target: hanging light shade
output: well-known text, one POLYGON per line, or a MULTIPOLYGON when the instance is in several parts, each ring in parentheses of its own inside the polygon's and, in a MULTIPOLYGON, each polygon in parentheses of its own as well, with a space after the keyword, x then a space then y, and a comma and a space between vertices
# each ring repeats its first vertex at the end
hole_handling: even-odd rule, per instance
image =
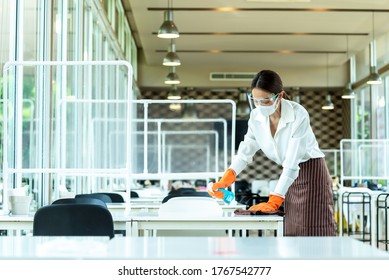
POLYGON ((169 47, 168 52, 163 60, 163 65, 166 66, 177 66, 181 65, 180 59, 179 58, 176 52, 176 47, 174 41, 175 40, 171 40, 171 43, 169 47))
POLYGON ((239 93, 239 98, 237 104, 237 113, 236 111, 237 116, 243 118, 247 117, 250 113, 250 109, 248 100, 247 93, 243 91, 239 93))
MULTIPOLYGON (((182 117, 188 119, 198 118, 197 113, 194 103, 187 103, 184 108, 182 117)), ((193 100, 192 98, 189 100, 193 100)))
MULTIPOLYGON (((178 90, 177 89, 177 85, 172 85, 170 90, 168 94, 168 99, 171 100, 177 100, 181 99, 181 96, 178 90)), ((183 104, 181 103, 172 103, 170 104, 169 105, 169 109, 174 112, 178 112, 182 111, 183 107, 183 104)))
POLYGON ((166 76, 165 81, 165 82, 163 83, 172 85, 176 84, 180 84, 180 80, 176 72, 175 71, 175 67, 171 67, 171 69, 170 73, 166 76))
POLYGON ((368 79, 367 84, 376 85, 376 84, 380 84, 382 83, 382 79, 380 75, 378 73, 375 66, 371 66, 370 69, 371 69, 370 74, 368 79))
POLYGON ((301 101, 300 92, 300 88, 298 87, 294 87, 293 90, 292 96, 292 100, 297 103, 300 103, 301 101))
POLYGON ((159 38, 168 39, 178 38, 179 36, 179 32, 174 22, 173 21, 173 13, 170 9, 164 12, 164 21, 160 27, 158 31, 158 35, 157 35, 159 38))
POLYGON ((177 100, 181 99, 181 96, 177 88, 177 85, 176 84, 172 84, 170 89, 168 93, 167 99, 168 98, 170 100, 177 100))
POLYGON ((355 98, 355 94, 353 90, 352 91, 351 83, 348 83, 348 84, 343 91, 342 95, 342 99, 353 99, 355 98))
POLYGON ((374 85, 383 83, 382 82, 382 80, 376 68, 377 59, 376 56, 376 44, 375 37, 374 18, 374 11, 372 14, 372 42, 371 40, 369 51, 370 49, 370 74, 368 78, 367 84, 374 85))
POLYGON ((297 103, 300 103, 301 101, 300 95, 293 95, 293 96, 292 100, 297 103))
MULTIPOLYGON (((330 94, 327 94, 326 97, 324 105, 322 107, 323 110, 330 110, 334 109, 334 104, 332 102, 330 94)), ((327 82, 327 88, 329 88, 329 57, 328 52, 326 56, 327 58, 327 64, 326 71, 327 69, 326 74, 327 82)))
POLYGON ((349 55, 349 49, 348 36, 346 36, 347 54, 347 58, 349 65, 349 70, 350 74, 349 81, 350 81, 344 89, 342 93, 342 99, 353 99, 355 98, 355 94, 352 89, 351 82, 353 79, 354 81, 355 71, 355 58, 353 57, 350 58, 349 55))
POLYGON ((333 110, 334 108, 334 104, 332 103, 331 96, 328 94, 327 93, 324 105, 322 107, 323 110, 333 110))

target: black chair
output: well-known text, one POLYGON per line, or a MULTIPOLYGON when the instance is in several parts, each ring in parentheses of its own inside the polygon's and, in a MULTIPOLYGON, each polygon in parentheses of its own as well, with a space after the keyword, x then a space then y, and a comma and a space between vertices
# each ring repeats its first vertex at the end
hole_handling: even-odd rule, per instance
POLYGON ((94 198, 99 199, 105 202, 106 203, 112 203, 112 201, 110 197, 108 195, 100 193, 91 193, 89 194, 78 194, 74 197, 77 198, 94 198))
POLYGON ((133 198, 139 198, 139 194, 138 193, 134 191, 130 191, 130 197, 133 198))
POLYGON ((197 196, 206 197, 211 197, 207 192, 197 191, 195 189, 189 188, 180 188, 180 189, 173 191, 170 192, 167 196, 163 198, 162 203, 164 203, 168 201, 170 199, 176 197, 184 197, 182 196, 191 197, 197 196))
POLYGON ((121 194, 117 193, 114 193, 108 192, 106 193, 97 193, 99 194, 103 194, 109 196, 113 204, 114 203, 123 203, 125 202, 123 196, 121 194))
POLYGON ((64 204, 53 204, 44 206, 38 209, 34 216, 33 225, 33 235, 36 236, 108 236, 113 239, 114 235, 114 228, 112 216, 108 209, 96 204, 66 203, 64 204))
POLYGON ((88 197, 81 197, 77 198, 62 198, 54 201, 52 204, 93 204, 102 206, 106 208, 107 208, 107 206, 105 202, 100 199, 88 197))

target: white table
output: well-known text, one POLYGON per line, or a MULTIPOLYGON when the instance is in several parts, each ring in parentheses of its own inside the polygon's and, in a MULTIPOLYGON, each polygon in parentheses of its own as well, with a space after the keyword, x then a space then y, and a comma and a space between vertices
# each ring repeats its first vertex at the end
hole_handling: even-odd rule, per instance
POLYGON ((146 237, 148 235, 156 236, 157 230, 228 230, 229 236, 232 236, 232 230, 277 230, 277 236, 283 236, 283 217, 275 215, 235 215, 230 213, 226 213, 221 217, 187 217, 161 217, 153 212, 139 212, 129 216, 131 219, 127 223, 127 236, 139 236, 139 231, 144 231, 146 237))
POLYGON ((389 253, 370 246, 352 238, 346 237, 284 237, 280 238, 270 237, 237 238, 221 237, 149 237, 145 238, 115 237, 111 240, 98 237, 37 237, 15 236, 1 236, 0 241, 0 259, 7 260, 66 259, 98 259, 121 260, 206 260, 210 259, 217 260, 340 260, 389 260, 389 253))
MULTIPOLYGON (((34 230, 33 229, 33 222, 34 216, 32 215, 0 215, 0 229, 3 230, 14 230, 17 236, 21 230, 30 231, 34 230)), ((126 224, 129 220, 129 218, 125 216, 117 216, 113 215, 114 227, 115 230, 126 230, 126 224)))
MULTIPOLYGON (((130 204, 122 203, 107 203, 108 208, 112 214, 119 214, 126 215, 127 213, 138 212, 158 212, 159 209, 162 204, 160 203, 132 203, 132 200, 130 204), (129 210, 126 212, 127 208, 129 210)), ((246 205, 238 203, 239 204, 234 205, 224 204, 225 203, 221 204, 220 205, 224 212, 232 213, 237 209, 246 209, 246 205)))

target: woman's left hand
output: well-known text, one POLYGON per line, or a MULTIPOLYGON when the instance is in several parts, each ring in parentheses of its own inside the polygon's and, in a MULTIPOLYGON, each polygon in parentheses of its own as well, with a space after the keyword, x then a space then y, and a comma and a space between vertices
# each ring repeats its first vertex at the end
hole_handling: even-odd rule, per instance
POLYGON ((282 204, 284 200, 285 199, 281 197, 276 195, 270 195, 269 198, 268 202, 264 203, 260 203, 256 205, 252 206, 247 210, 252 211, 257 211, 266 212, 275 211, 279 209, 279 208, 282 204))

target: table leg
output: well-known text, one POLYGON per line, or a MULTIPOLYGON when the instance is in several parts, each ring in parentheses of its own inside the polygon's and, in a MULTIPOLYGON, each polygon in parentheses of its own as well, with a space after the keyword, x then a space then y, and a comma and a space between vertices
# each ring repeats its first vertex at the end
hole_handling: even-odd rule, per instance
POLYGON ((283 221, 279 221, 277 224, 277 237, 281 237, 284 236, 284 223, 283 221))

